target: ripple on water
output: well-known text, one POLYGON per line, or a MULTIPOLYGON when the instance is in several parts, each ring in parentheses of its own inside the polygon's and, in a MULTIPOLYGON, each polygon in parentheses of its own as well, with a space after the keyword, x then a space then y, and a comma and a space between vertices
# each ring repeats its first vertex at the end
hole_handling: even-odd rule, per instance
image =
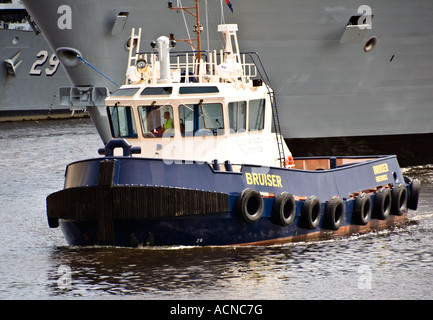
POLYGON ((0 272, 0 298, 92 298, 191 299, 359 299, 432 299, 433 277, 433 166, 405 168, 405 175, 418 178, 422 181, 419 210, 410 214, 411 223, 404 227, 331 240, 259 247, 160 247, 154 248, 68 247, 59 229, 48 229, 45 216, 45 196, 62 188, 65 166, 70 162, 89 157, 97 157, 97 149, 103 145, 89 119, 68 121, 29 122, 16 124, 0 124, 0 182, 0 231, 2 238, 0 272), (65 277, 64 270, 69 270, 70 281, 65 277), (369 285, 361 281, 366 279, 370 281, 369 285))

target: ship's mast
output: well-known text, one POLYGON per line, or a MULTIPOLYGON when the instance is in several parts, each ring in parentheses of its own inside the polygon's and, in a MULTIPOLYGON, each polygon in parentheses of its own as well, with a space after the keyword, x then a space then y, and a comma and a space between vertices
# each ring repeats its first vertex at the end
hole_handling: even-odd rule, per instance
MULTIPOLYGON (((200 61, 201 57, 201 33, 203 29, 200 23, 199 0, 195 0, 195 6, 191 7, 173 7, 173 5, 172 1, 168 1, 168 8, 171 10, 183 10, 190 14, 191 15, 196 19, 196 24, 193 31, 196 33, 196 39, 171 39, 173 40, 186 42, 197 50, 197 60, 200 61), (191 42, 196 41, 196 45, 191 42)), ((173 34, 171 36, 174 38, 173 34)))

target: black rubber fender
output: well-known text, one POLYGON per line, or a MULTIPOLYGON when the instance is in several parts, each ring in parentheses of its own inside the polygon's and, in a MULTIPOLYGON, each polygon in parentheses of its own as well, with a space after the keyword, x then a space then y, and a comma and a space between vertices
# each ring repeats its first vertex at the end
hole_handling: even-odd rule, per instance
POLYGON ((321 205, 320 201, 315 195, 308 197, 304 202, 301 211, 301 222, 303 227, 310 229, 314 229, 319 225, 321 218, 321 205))
POLYGON ((48 224, 50 228, 55 228, 59 227, 59 222, 58 218, 51 217, 47 217, 48 221, 48 224))
POLYGON ((405 182, 409 184, 409 195, 408 199, 407 204, 408 209, 415 210, 417 210, 418 206, 420 189, 421 189, 421 181, 417 179, 412 180, 406 176, 404 176, 405 182))
POLYGON ((343 219, 344 213, 344 205, 342 199, 337 196, 333 196, 327 201, 325 209, 324 218, 325 227, 328 229, 333 230, 338 230, 340 227, 343 219))
POLYGON ((362 225, 366 225, 369 221, 371 216, 372 206, 371 199, 369 195, 365 193, 360 193, 355 200, 352 219, 355 224, 362 225))
POLYGON ((245 188, 239 196, 236 202, 236 211, 245 222, 252 223, 257 222, 261 217, 263 213, 264 207, 264 202, 262 197, 259 191, 249 188, 245 188))
POLYGON ((392 205, 391 214, 400 216, 404 214, 407 210, 407 206, 408 196, 406 186, 402 184, 401 184, 394 186, 391 193, 392 193, 392 205))
POLYGON ((391 211, 392 203, 391 191, 387 188, 380 188, 375 194, 374 202, 373 207, 373 214, 374 218, 382 220, 386 220, 389 216, 391 211))
POLYGON ((272 210, 272 217, 274 222, 282 226, 288 226, 292 224, 295 218, 296 212, 296 203, 293 195, 287 192, 283 192, 277 196, 274 202, 272 210))

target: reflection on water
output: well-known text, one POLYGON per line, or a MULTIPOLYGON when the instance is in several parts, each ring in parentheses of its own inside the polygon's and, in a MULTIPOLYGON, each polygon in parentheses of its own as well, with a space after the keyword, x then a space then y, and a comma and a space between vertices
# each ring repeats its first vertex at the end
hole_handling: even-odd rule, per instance
POLYGON ((334 240, 259 247, 172 247, 156 248, 68 247, 59 229, 49 229, 45 217, 45 199, 47 195, 62 188, 64 170, 67 163, 84 158, 97 157, 97 149, 102 145, 90 120, 74 120, 11 124, 0 124, 0 231, 2 238, 0 269, 0 299, 31 298, 77 298, 204 299, 431 299, 433 283, 433 169, 429 166, 408 169, 405 174, 420 178, 423 183, 418 211, 410 213, 411 223, 404 227, 334 240))
POLYGON ((433 271, 433 263, 431 245, 421 234, 419 224, 415 223, 402 228, 329 241, 291 244, 265 247, 224 247, 136 248, 132 249, 103 247, 83 248, 58 247, 53 250, 50 258, 53 266, 50 271, 52 280, 51 294, 69 297, 110 296, 136 296, 147 299, 169 298, 244 299, 349 299, 365 298, 384 299, 407 298, 407 294, 414 298, 432 298, 431 290, 433 271), (67 266, 71 268, 70 285, 66 288, 58 286, 58 266, 67 266), (371 274, 371 289, 361 290, 359 283, 361 276, 359 269, 365 265, 371 274), (423 275, 418 274, 421 268, 423 275))

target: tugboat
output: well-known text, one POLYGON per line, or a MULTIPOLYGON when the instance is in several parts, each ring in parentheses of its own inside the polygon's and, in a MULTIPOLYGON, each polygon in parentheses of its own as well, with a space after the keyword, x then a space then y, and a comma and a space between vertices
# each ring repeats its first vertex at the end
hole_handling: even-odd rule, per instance
POLYGON ((257 54, 239 52, 236 24, 225 24, 218 27, 225 40, 225 49, 220 51, 172 51, 176 41, 164 36, 151 43, 154 50, 140 53, 140 30, 133 29, 125 84, 105 100, 112 138, 99 152, 102 157, 70 163, 66 168, 64 189, 47 196, 47 213, 49 226, 53 228, 60 226, 69 245, 159 246, 182 245, 265 245, 341 236, 394 226, 406 222, 408 209, 417 210, 420 182, 404 177, 395 156, 293 157, 281 134, 276 99, 265 70, 257 54))

